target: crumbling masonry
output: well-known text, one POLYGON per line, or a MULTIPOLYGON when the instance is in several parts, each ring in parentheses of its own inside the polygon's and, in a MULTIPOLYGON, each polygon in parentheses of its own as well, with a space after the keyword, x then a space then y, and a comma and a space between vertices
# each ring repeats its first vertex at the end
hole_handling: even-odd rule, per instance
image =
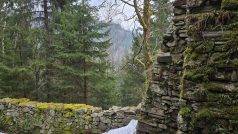
MULTIPOLYGON (((153 82, 147 92, 147 98, 140 111, 139 122, 137 129, 138 134, 234 134, 238 133, 238 0, 176 0, 173 4, 174 8, 174 13, 173 24, 169 32, 164 35, 164 39, 161 45, 161 51, 154 65, 153 72, 153 82)), ((111 129, 124 126, 132 119, 136 119, 138 116, 137 108, 121 108, 115 107, 106 111, 90 106, 78 104, 43 103, 31 101, 27 99, 12 99, 6 98, 0 100, 0 129, 13 133, 58 133, 101 133, 111 129)))
POLYGON ((157 61, 154 66, 153 82, 150 87, 147 94, 147 98, 141 110, 141 117, 138 128, 138 134, 185 134, 211 134, 238 133, 238 0, 177 0, 173 3, 174 11, 173 25, 169 32, 164 35, 163 43, 161 46, 162 53, 159 54, 157 61))

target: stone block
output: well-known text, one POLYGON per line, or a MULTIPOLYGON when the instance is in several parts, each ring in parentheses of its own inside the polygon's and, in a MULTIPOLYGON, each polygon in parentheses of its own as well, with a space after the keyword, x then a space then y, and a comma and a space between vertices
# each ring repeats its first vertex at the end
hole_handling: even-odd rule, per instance
POLYGON ((161 53, 159 54, 157 59, 158 63, 171 63, 172 62, 172 58, 170 54, 171 53, 161 53))
POLYGON ((185 24, 185 22, 183 21, 179 21, 174 24, 176 26, 184 26, 185 24))
POLYGON ((4 105, 1 105, 0 103, 0 110, 4 110, 4 105))
POLYGON ((167 125, 163 124, 158 124, 158 127, 162 129, 167 129, 167 125))
POLYGON ((188 0, 175 0, 173 4, 174 7, 184 7, 186 5, 187 1, 188 0))
POLYGON ((186 9, 182 8, 174 8, 173 13, 176 15, 181 15, 186 13, 186 9))

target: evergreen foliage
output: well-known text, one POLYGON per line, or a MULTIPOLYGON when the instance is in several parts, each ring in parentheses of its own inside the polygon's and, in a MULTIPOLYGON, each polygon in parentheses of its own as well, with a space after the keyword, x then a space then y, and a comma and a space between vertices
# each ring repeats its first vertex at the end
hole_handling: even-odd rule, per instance
POLYGON ((141 58, 144 56, 141 54, 138 55, 138 50, 140 50, 141 45, 140 47, 141 38, 138 34, 134 39, 132 47, 132 52, 126 57, 123 65, 122 66, 124 67, 121 73, 120 74, 120 78, 121 80, 119 89, 120 93, 120 105, 125 106, 132 105, 130 106, 135 106, 139 104, 142 100, 144 94, 145 96, 145 91, 144 82, 145 84, 144 66, 137 61, 137 58, 141 58))
MULTIPOLYGON (((107 108, 113 105, 136 105, 140 103, 145 93, 145 74, 147 73, 145 67, 145 59, 140 51, 142 47, 142 37, 137 33, 134 39, 130 54, 125 57, 123 64, 124 68, 119 74, 115 74, 111 62, 108 57, 108 48, 112 45, 109 37, 110 31, 109 27, 111 22, 105 23, 99 20, 97 12, 97 8, 90 5, 88 0, 76 1, 78 0, 20 0, 18 1, 0 1, 0 98, 6 97, 21 98, 23 97, 39 101, 73 103, 86 103, 107 108)), ((150 47, 153 50, 158 50, 158 42, 161 38, 164 27, 167 27, 168 21, 169 11, 162 8, 164 4, 168 6, 169 0, 153 1, 153 8, 162 10, 154 10, 155 20, 152 20, 153 25, 151 29, 152 35, 150 47)))
POLYGON ((0 97, 15 97, 17 98, 24 97, 42 101, 71 102, 91 103, 98 106, 102 106, 105 108, 114 104, 115 100, 114 87, 115 83, 114 78, 110 70, 111 66, 107 58, 108 54, 107 50, 111 43, 108 35, 110 30, 107 23, 100 22, 97 17, 97 8, 90 6, 86 0, 76 3, 75 0, 65 1, 52 0, 47 2, 44 0, 38 1, 43 5, 42 9, 35 10, 36 6, 36 1, 30 0, 24 0, 22 1, 13 1, 7 2, 1 1, 0 23, 0 53, 0 81, 0 97))

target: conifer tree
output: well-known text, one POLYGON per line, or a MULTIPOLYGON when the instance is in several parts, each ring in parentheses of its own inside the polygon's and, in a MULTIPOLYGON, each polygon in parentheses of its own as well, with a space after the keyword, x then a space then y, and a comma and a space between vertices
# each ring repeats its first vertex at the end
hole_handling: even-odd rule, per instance
POLYGON ((107 50, 111 43, 108 35, 110 30, 107 23, 100 22, 97 17, 96 8, 89 5, 88 1, 76 2, 76 0, 67 0, 62 1, 58 0, 23 0, 19 1, 0 1, 0 60, 0 97, 26 97, 35 100, 45 101, 76 102, 88 103, 107 108, 116 102, 116 94, 114 76, 112 75, 111 66, 107 58, 108 54, 107 50))
POLYGON ((30 0, 25 0, 23 1, 12 1, 2 2, 1 5, 2 6, 1 17, 2 21, 1 22, 1 32, 2 30, 0 41, 1 39, 1 59, 0 63, 1 83, 1 89, 6 93, 11 93, 12 96, 18 96, 27 97, 29 92, 34 86, 30 83, 34 83, 34 79, 32 77, 32 71, 30 67, 32 63, 32 51, 33 43, 29 42, 30 38, 31 38, 29 34, 31 30, 30 20, 31 16, 30 12, 31 10, 31 4, 30 0))
POLYGON ((106 58, 108 56, 107 49, 111 44, 108 38, 109 29, 108 28, 108 24, 100 22, 98 20, 95 13, 96 9, 90 6, 87 1, 83 1, 82 3, 74 4, 71 3, 66 5, 63 10, 63 11, 58 14, 55 21, 55 32, 55 36, 56 44, 54 45, 56 62, 55 67, 58 71, 58 80, 56 80, 60 83, 55 85, 59 86, 55 89, 61 89, 65 92, 69 91, 73 91, 76 95, 71 96, 71 101, 76 102, 81 102, 88 103, 89 92, 95 89, 94 85, 96 85, 98 81, 100 81, 106 78, 105 74, 109 67, 107 63, 106 58))
POLYGON ((138 50, 140 50, 141 38, 139 35, 135 35, 134 39, 133 40, 132 51, 125 59, 123 66, 124 67, 121 73, 120 74, 121 83, 119 88, 120 94, 120 105, 125 106, 129 106, 127 105, 134 106, 135 106, 139 104, 142 100, 143 96, 145 93, 144 89, 145 76, 143 75, 144 73, 144 67, 135 59, 140 58, 141 58, 144 56, 141 54, 138 55, 138 50))

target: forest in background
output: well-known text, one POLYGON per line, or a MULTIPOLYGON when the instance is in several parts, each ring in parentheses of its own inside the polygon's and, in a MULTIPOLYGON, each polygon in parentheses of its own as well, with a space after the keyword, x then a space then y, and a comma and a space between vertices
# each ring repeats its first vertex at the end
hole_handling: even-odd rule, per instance
MULTIPOLYGON (((100 7, 91 6, 88 0, 79 1, 75 0, 6 0, 0 2, 0 98, 8 97, 15 98, 27 98, 38 101, 51 102, 74 103, 84 103, 107 108, 113 105, 123 106, 134 105, 140 103, 146 91, 146 69, 144 63, 146 62, 141 51, 143 44, 143 29, 139 27, 131 32, 133 42, 129 47, 125 47, 118 55, 123 52, 126 53, 122 60, 113 60, 109 55, 115 52, 122 41, 118 41, 117 34, 117 27, 112 31, 114 24, 110 21, 100 21, 97 12, 100 7)), ((169 0, 152 0, 151 4, 153 17, 149 18, 151 22, 150 29, 150 47, 152 51, 152 56, 155 56, 159 51, 159 44, 162 39, 162 35, 168 27, 168 23, 171 13, 169 0)))

